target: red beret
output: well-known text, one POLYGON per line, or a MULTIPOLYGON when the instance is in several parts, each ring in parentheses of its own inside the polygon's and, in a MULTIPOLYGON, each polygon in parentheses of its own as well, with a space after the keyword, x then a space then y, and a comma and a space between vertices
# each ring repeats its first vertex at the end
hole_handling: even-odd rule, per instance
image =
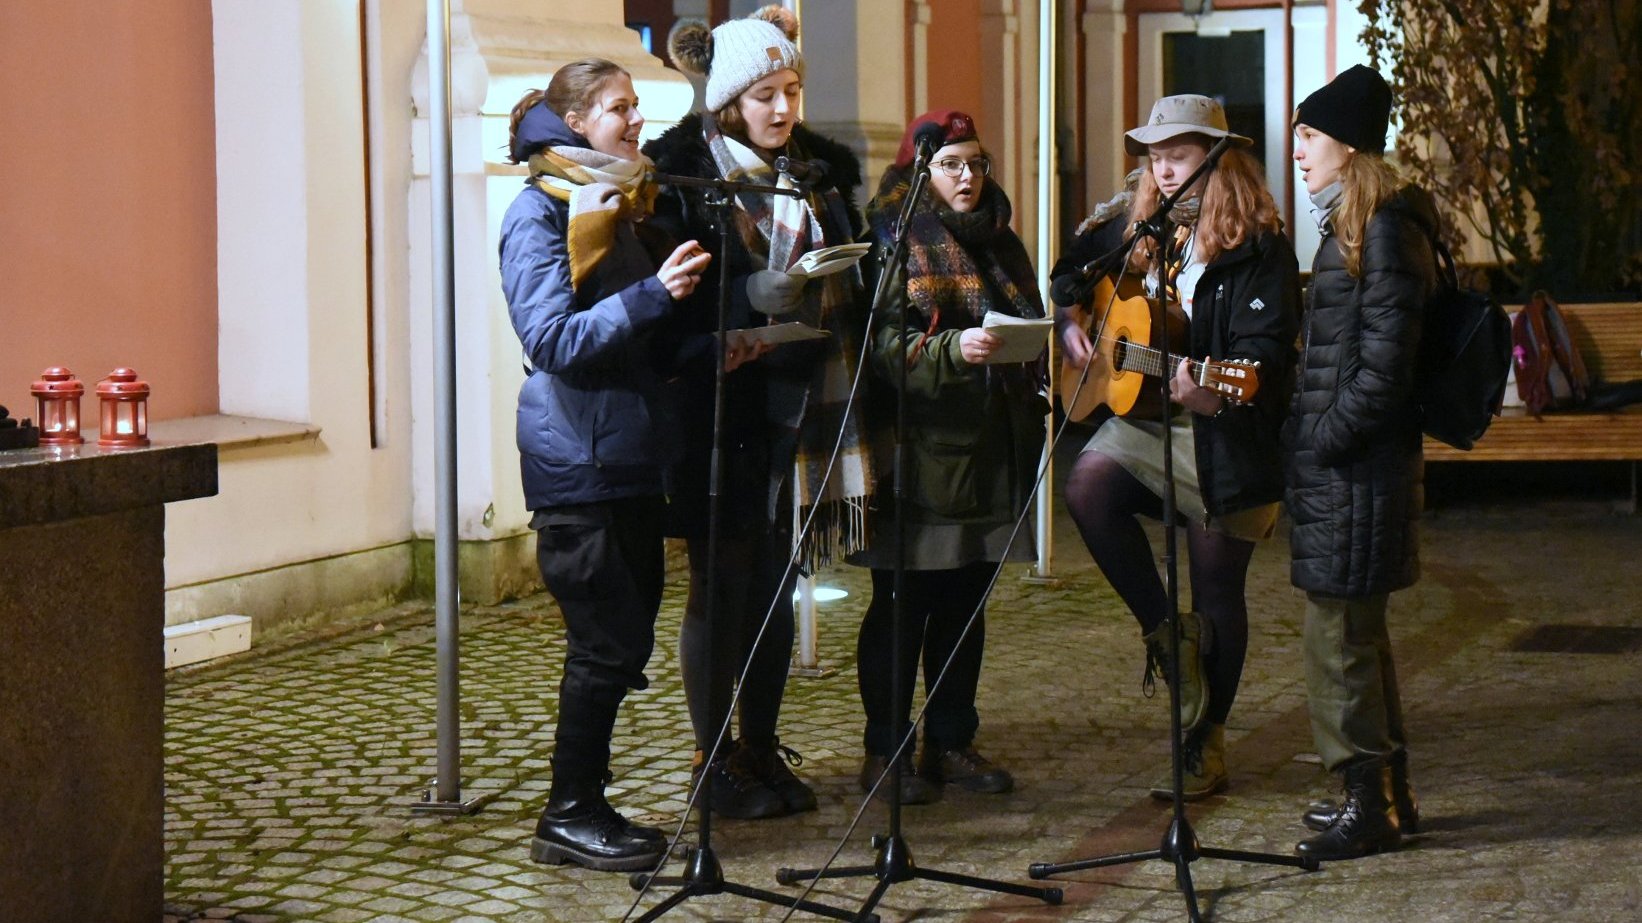
POLYGON ((935 125, 941 129, 941 147, 978 138, 973 118, 964 112, 953 110, 934 110, 919 116, 909 124, 904 134, 894 163, 894 167, 903 169, 911 165, 917 156, 914 148, 915 138, 920 128, 926 125, 935 125))

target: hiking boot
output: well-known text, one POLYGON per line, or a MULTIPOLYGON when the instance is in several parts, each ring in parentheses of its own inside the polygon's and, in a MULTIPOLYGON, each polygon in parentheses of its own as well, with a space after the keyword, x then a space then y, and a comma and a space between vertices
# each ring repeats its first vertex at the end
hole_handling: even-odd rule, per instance
MULTIPOLYGON (((931 804, 941 799, 941 789, 917 773, 909 756, 903 756, 900 761, 900 800, 903 805, 916 805, 931 804)), ((879 786, 873 796, 887 802, 889 795, 887 776, 881 786, 877 781, 885 775, 888 765, 887 757, 869 753, 864 757, 858 779, 862 793, 872 792, 875 784, 879 786)))
POLYGON ((605 801, 598 781, 559 782, 556 778, 552 794, 538 821, 531 847, 532 861, 556 865, 572 862, 594 870, 631 871, 651 868, 659 862, 665 851, 665 841, 636 835, 630 832, 628 822, 605 801))
MULTIPOLYGON (((1396 806, 1401 834, 1418 834, 1419 818, 1418 800, 1408 777, 1406 750, 1396 750, 1389 759, 1391 774, 1393 799, 1396 806)), ((1315 831, 1326 830, 1340 810, 1337 802, 1324 800, 1312 803, 1302 818, 1303 825, 1315 831)))
POLYGON ((791 748, 781 746, 775 738, 765 745, 754 744, 742 739, 737 750, 731 757, 732 762, 737 762, 782 800, 787 814, 816 810, 817 800, 813 790, 793 773, 791 768, 802 765, 803 757, 791 748))
MULTIPOLYGON (((1199 801, 1224 790, 1229 781, 1224 758, 1224 725, 1210 723, 1189 734, 1182 745, 1183 775, 1182 796, 1184 801, 1191 802, 1199 801)), ((1172 768, 1151 788, 1150 796, 1162 800, 1173 800, 1172 768)))
POLYGON ((1330 825, 1315 836, 1297 844, 1294 851, 1301 856, 1322 861, 1347 860, 1397 848, 1401 838, 1395 804, 1391 796, 1391 771, 1385 760, 1374 758, 1349 764, 1343 771, 1345 798, 1330 825))
MULTIPOLYGON (((1185 668, 1180 678, 1179 687, 1182 732, 1191 731, 1202 722, 1207 710, 1208 694, 1204 680, 1201 657, 1205 646, 1203 637, 1204 627, 1199 615, 1194 612, 1180 613, 1181 622, 1180 655, 1185 668)), ((1174 671, 1169 667, 1172 663, 1170 625, 1166 621, 1144 637, 1147 653, 1147 662, 1142 686, 1144 694, 1149 697, 1154 693, 1154 680, 1161 679, 1168 683, 1174 671)))
POLYGON ((973 745, 937 751, 926 744, 919 761, 919 774, 935 785, 951 783, 973 792, 989 794, 999 794, 1011 791, 1015 783, 1009 772, 978 753, 973 745))
MULTIPOLYGON (((733 819, 760 819, 781 816, 788 812, 783 799, 748 770, 743 761, 736 761, 733 753, 719 758, 710 768, 711 776, 710 808, 714 814, 733 819)), ((697 750, 692 771, 693 785, 700 787, 703 754, 697 750)))

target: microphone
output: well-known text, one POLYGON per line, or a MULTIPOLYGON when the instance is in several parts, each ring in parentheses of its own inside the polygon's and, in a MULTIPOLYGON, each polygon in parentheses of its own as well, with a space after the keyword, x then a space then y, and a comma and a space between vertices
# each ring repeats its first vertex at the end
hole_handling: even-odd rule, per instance
POLYGON ((1074 272, 1061 275, 1052 281, 1050 294, 1052 303, 1060 307, 1070 307, 1080 304, 1087 297, 1091 288, 1089 284, 1091 276, 1084 273, 1090 268, 1086 266, 1074 272))
POLYGON ((914 135, 914 146, 920 163, 926 164, 940 147, 944 132, 943 128, 939 125, 934 123, 926 123, 921 125, 914 135))
POLYGON ((1051 283, 1050 295, 1053 305, 1068 307, 1080 304, 1088 297, 1096 278, 1111 271, 1126 257, 1132 245, 1132 241, 1125 241, 1115 250, 1104 254, 1081 266, 1057 276, 1051 283))
POLYGON ((819 183, 828 175, 829 165, 821 159, 807 160, 778 155, 774 162, 774 168, 779 172, 791 177, 795 183, 806 190, 812 188, 819 183))

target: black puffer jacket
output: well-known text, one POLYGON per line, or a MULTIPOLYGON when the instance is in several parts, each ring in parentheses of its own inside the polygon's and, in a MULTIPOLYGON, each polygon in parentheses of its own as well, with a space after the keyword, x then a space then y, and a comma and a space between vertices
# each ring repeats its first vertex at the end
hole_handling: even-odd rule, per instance
MULTIPOLYGON (((747 277, 768 265, 763 242, 743 211, 731 209, 737 220, 729 235, 729 254, 721 253, 717 209, 708 205, 704 188, 668 185, 658 198, 652 222, 676 241, 695 240, 715 257, 691 296, 673 313, 672 328, 661 336, 685 344, 683 373, 664 389, 663 400, 683 428, 683 457, 676 469, 669 513, 669 534, 686 536, 705 533, 707 526, 707 492, 713 416, 714 344, 721 261, 728 263, 730 293, 728 330, 765 324, 765 316, 752 310, 746 295, 747 277)), ((785 345, 731 373, 727 380, 723 512, 732 529, 765 528, 773 505, 772 487, 779 487, 793 465, 797 443, 772 427, 767 402, 801 400, 822 353, 811 342, 785 345)), ((829 169, 811 197, 812 206, 825 200, 828 189, 842 193, 842 209, 816 208, 828 245, 851 242, 865 227, 852 195, 861 182, 859 162, 849 149, 798 125, 784 152, 792 158, 825 160, 829 169)), ((703 133, 701 115, 695 112, 643 148, 661 173, 702 178, 718 178, 718 171, 703 133)), ((784 409, 777 416, 794 418, 803 411, 784 409)))
MULTIPOLYGON (((1283 467, 1279 439, 1292 388, 1300 297, 1296 257, 1288 238, 1280 233, 1265 233, 1217 256, 1207 265, 1195 288, 1189 350, 1172 343, 1170 352, 1218 360, 1247 359, 1261 362, 1260 386, 1251 404, 1231 407, 1218 417, 1192 415, 1200 486, 1208 513, 1220 515, 1278 501, 1283 497, 1283 467)), ((1081 235, 1051 270, 1052 279, 1071 272, 1122 242, 1122 221, 1114 221, 1081 235)), ((1058 322, 1065 323, 1065 311, 1057 312, 1058 322)))
POLYGON ((1304 591, 1335 597, 1361 597, 1383 594, 1412 585, 1418 577, 1417 521, 1423 500, 1421 418, 1414 392, 1414 372, 1426 307, 1437 281, 1430 236, 1437 223, 1430 195, 1411 185, 1379 209, 1369 221, 1363 246, 1361 279, 1350 276, 1333 230, 1327 228, 1313 264, 1299 375, 1285 437, 1288 466, 1287 508, 1291 519, 1292 583, 1304 591))

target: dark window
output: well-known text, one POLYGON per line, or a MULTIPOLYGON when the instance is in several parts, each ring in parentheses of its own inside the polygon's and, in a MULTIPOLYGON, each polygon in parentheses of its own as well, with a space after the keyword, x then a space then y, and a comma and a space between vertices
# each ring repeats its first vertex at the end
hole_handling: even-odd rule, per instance
POLYGON ((1266 159, 1265 142, 1266 111, 1265 102, 1265 36, 1262 30, 1234 31, 1227 35, 1200 35, 1192 33, 1169 33, 1164 35, 1163 50, 1164 95, 1191 93, 1213 97, 1222 103, 1231 131, 1253 139, 1251 153, 1264 164, 1266 159))

